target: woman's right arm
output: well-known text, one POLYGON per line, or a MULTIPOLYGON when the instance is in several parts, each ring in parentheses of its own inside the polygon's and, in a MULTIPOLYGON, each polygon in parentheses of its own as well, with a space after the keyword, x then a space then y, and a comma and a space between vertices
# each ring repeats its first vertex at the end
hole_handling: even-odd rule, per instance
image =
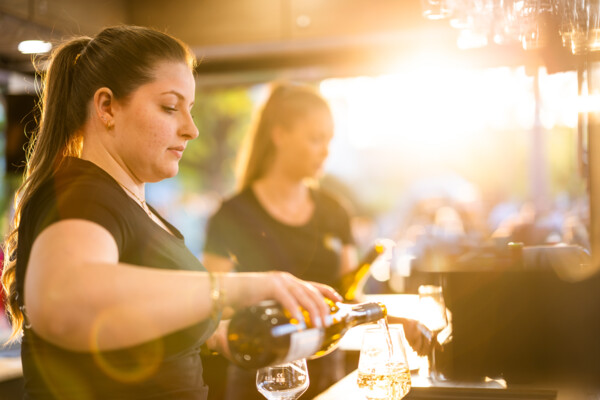
POLYGON ((206 269, 212 272, 229 272, 233 271, 234 267, 233 261, 229 258, 210 253, 203 253, 202 263, 206 269))
MULTIPOLYGON (((46 228, 34 241, 25 279, 25 305, 31 327, 43 338, 59 346, 76 351, 88 351, 92 349, 110 350, 135 345, 165 335, 207 319, 212 310, 210 274, 203 272, 165 270, 135 266, 119 263, 117 246, 111 234, 101 226, 88 220, 62 220, 46 228)), ((326 286, 309 284, 285 273, 221 274, 220 279, 224 296, 222 305, 238 308, 269 298, 277 300, 294 313, 301 306, 322 319, 328 314, 328 308, 321 297, 337 298, 335 292, 326 286)))

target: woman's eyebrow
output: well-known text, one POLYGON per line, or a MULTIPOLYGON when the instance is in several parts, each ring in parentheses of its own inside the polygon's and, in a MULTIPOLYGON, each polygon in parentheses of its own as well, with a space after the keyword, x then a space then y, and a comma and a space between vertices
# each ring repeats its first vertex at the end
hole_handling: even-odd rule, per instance
MULTIPOLYGON (((170 90, 168 91, 162 92, 161 95, 170 94, 172 94, 179 98, 181 101, 185 101, 185 96, 179 92, 175 90, 170 90)), ((195 104, 194 103, 193 100, 190 104, 191 105, 195 104)))
POLYGON ((182 100, 185 100, 185 97, 180 93, 174 90, 170 90, 168 91, 162 92, 161 95, 168 94, 173 94, 175 95, 182 100))

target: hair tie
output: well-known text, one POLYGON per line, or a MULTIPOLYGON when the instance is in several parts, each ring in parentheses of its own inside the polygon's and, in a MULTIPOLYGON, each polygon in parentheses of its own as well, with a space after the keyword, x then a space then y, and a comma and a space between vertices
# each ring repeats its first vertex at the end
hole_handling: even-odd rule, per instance
POLYGON ((78 60, 81 56, 81 53, 78 53, 75 58, 73 64, 73 65, 77 65, 76 64, 78 60))

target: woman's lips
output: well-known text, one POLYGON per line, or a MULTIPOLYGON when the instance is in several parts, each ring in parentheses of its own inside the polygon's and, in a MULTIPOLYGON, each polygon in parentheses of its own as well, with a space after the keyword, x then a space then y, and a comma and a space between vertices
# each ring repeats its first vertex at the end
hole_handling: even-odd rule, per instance
POLYGON ((179 158, 181 158, 183 154, 185 147, 183 146, 180 146, 176 147, 172 147, 167 150, 171 152, 179 158))

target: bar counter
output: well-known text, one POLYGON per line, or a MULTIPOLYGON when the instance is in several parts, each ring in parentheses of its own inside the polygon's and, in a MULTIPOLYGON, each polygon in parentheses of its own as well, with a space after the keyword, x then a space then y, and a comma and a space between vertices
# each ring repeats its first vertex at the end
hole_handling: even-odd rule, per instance
MULTIPOLYGON (((409 366, 411 370, 411 390, 405 399, 421 399, 426 400, 449 399, 456 400, 460 399, 477 400, 492 399, 499 400, 510 399, 533 400, 600 400, 600 393, 597 389, 587 390, 581 387, 573 387, 554 382, 544 382, 532 384, 511 384, 502 379, 496 379, 486 378, 480 382, 435 381, 419 376, 417 369, 426 361, 426 357, 420 357, 404 342, 409 366)), ((400 317, 418 319, 418 295, 396 294, 394 295, 367 295, 363 301, 379 301, 387 305, 389 315, 400 317)), ((357 370, 355 370, 315 398, 313 400, 365 400, 357 385, 357 370)), ((347 351, 359 351, 365 326, 359 326, 352 329, 345 335, 340 344, 340 349, 347 351)))
MULTIPOLYGON (((484 400, 488 399, 501 400, 515 399, 526 400, 581 400, 592 399, 586 394, 563 390, 542 388, 535 386, 523 386, 507 387, 503 381, 490 380, 486 382, 477 383, 453 382, 434 383, 413 373, 411 390, 405 399, 419 399, 426 400, 449 399, 484 400)), ((313 400, 365 400, 356 383, 357 375, 357 370, 355 370, 313 400)))

